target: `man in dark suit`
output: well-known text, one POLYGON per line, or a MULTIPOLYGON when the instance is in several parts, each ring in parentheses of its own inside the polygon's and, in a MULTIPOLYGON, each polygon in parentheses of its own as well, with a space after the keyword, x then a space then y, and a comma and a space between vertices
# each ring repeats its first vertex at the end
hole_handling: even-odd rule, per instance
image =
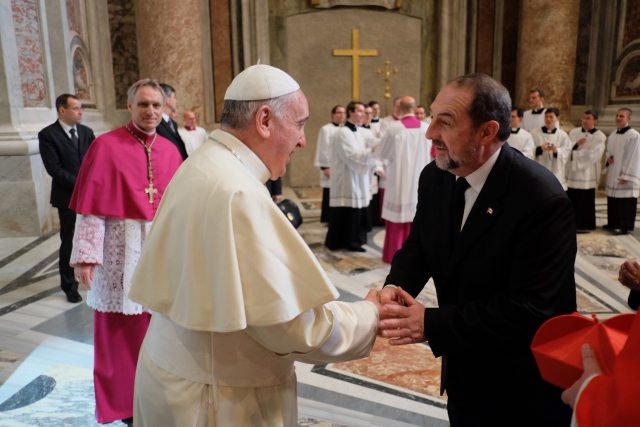
POLYGON ((177 148, 184 162, 184 160, 188 157, 184 143, 179 134, 177 124, 174 120, 170 118, 170 114, 177 111, 177 101, 174 88, 166 84, 162 83, 160 85, 165 93, 166 97, 166 101, 164 111, 162 115, 162 119, 156 129, 157 133, 172 142, 177 148))
POLYGON ((418 207, 408 239, 395 255, 380 298, 385 305, 380 326, 384 337, 392 338, 390 343, 396 345, 427 341, 436 357, 443 356, 442 389, 447 391, 451 426, 568 426, 572 412, 560 400, 562 390, 542 380, 529 347, 535 333, 542 323, 552 317, 573 312, 576 308, 574 269, 576 251, 575 224, 571 202, 555 176, 508 145, 511 102, 508 90, 484 74, 471 74, 454 79, 440 92, 431 107, 433 120, 426 135, 437 149, 436 160, 424 168, 419 181, 418 207), (430 278, 434 279, 439 307, 426 309, 414 300, 430 278))
POLYGON ((78 284, 75 279, 73 268, 69 266, 76 218, 76 212, 68 208, 80 167, 85 154, 95 138, 93 131, 89 128, 80 124, 82 120, 83 111, 81 102, 75 95, 63 94, 56 99, 56 107, 59 117, 57 121, 40 131, 38 135, 40 152, 44 166, 48 173, 52 177, 51 204, 58 209, 61 242, 59 258, 59 268, 61 280, 61 288, 65 293, 69 302, 74 303, 81 302, 82 298, 78 292, 78 284))

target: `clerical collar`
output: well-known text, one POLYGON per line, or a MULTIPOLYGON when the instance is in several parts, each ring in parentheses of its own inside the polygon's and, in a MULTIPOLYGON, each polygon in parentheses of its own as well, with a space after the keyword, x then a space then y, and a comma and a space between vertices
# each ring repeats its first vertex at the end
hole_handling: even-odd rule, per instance
POLYGON ((330 122, 336 127, 340 127, 340 124, 337 124, 333 122, 330 122))
POLYGON ((627 132, 627 131, 631 129, 630 125, 625 127, 621 129, 618 129, 616 132, 616 134, 623 134, 627 132))
POLYGON ((345 122, 345 126, 349 128, 351 131, 356 132, 357 130, 357 126, 349 121, 348 120, 345 122))
MULTIPOLYGON (((258 156, 248 147, 241 141, 234 136, 224 131, 218 129, 211 134, 210 139, 217 141, 226 146, 226 149, 223 145, 221 148, 226 151, 227 149, 232 150, 239 156, 241 160, 238 160, 238 165, 244 170, 244 166, 250 171, 252 175, 258 179, 261 184, 265 183, 270 177, 270 171, 258 156)), ((233 159, 229 161, 237 162, 237 160, 233 159)))
POLYGON ((141 129, 132 121, 131 122, 135 128, 135 129, 144 134, 148 136, 155 134, 155 129, 154 132, 148 132, 141 129))
POLYGON ((370 129, 370 125, 362 125, 362 128, 370 129))
POLYGON ((590 132, 588 133, 593 134, 598 130, 595 127, 594 128, 588 131, 587 131, 583 128, 581 128, 581 129, 583 133, 590 132))
POLYGON ((75 125, 72 127, 68 125, 61 120, 59 119, 58 121, 61 126, 67 135, 69 136, 69 133, 71 129, 74 129, 77 136, 77 129, 75 125))
POLYGON ((544 106, 543 108, 542 108, 538 110, 531 109, 533 110, 531 110, 532 114, 538 114, 536 115, 542 114, 545 110, 544 106))
POLYGON ((551 134, 555 134, 557 130, 558 129, 554 127, 552 130, 548 130, 545 125, 541 128, 543 132, 544 133, 551 134))
POLYGON ((380 122, 380 118, 372 118, 371 123, 376 123, 380 122))
POLYGON ((196 129, 196 127, 195 126, 191 127, 192 126, 186 126, 185 124, 185 129, 188 131, 195 131, 196 129))
POLYGON ((511 128, 511 134, 517 134, 520 130, 520 128, 511 128))

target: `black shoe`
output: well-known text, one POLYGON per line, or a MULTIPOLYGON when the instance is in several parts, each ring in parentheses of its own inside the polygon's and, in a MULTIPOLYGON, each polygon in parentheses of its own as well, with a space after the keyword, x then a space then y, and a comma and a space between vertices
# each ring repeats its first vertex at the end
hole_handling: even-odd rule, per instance
POLYGON ((612 228, 609 224, 606 224, 602 226, 603 230, 613 230, 613 226, 612 228))
POLYGON ((80 294, 76 291, 72 291, 66 295, 68 302, 73 303, 78 303, 82 301, 83 300, 80 294))
POLYGON ((612 236, 613 235, 627 235, 628 233, 628 231, 627 230, 619 229, 615 229, 611 231, 612 236))
POLYGON ((587 234, 591 232, 593 230, 583 229, 578 229, 576 230, 577 234, 587 234))
POLYGON ((366 252, 366 249, 363 248, 358 246, 349 246, 347 249, 347 250, 355 252, 366 252))
POLYGON ((121 421, 128 426, 133 426, 133 417, 128 417, 130 418, 122 419, 121 421))

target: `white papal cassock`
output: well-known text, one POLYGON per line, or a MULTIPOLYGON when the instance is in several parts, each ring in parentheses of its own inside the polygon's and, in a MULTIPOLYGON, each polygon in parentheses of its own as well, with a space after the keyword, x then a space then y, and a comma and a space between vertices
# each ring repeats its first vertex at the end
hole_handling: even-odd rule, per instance
POLYGON ((521 128, 516 128, 518 129, 511 128, 511 133, 507 142, 508 142, 511 147, 515 148, 521 152, 527 157, 535 161, 535 145, 532 138, 531 133, 521 128))
POLYGON ((191 426, 297 426, 296 378, 293 364, 296 359, 313 364, 367 357, 375 339, 378 317, 376 306, 367 301, 350 304, 334 301, 338 294, 307 245, 272 201, 263 183, 269 178, 269 171, 256 155, 231 134, 216 130, 211 136, 223 144, 210 140, 177 172, 164 195, 132 281, 133 285, 129 297, 155 312, 141 351, 136 379, 134 424, 138 427, 191 426))
POLYGON ((539 127, 530 131, 536 147, 536 161, 544 166, 554 174, 566 192, 567 188, 565 173, 565 166, 569 154, 571 150, 571 143, 566 132, 556 128, 551 131, 547 130, 546 127, 542 128, 539 127), (550 151, 542 151, 541 146, 548 143, 554 144, 557 148, 557 154, 550 151))
POLYGON ((583 128, 579 127, 571 130, 568 135, 572 145, 572 150, 566 165, 567 185, 569 188, 580 189, 597 189, 598 181, 601 175, 601 162, 605 147, 606 135, 602 132, 594 128, 593 132, 585 131, 583 128), (580 146, 576 145, 577 141, 586 137, 586 142, 580 146))

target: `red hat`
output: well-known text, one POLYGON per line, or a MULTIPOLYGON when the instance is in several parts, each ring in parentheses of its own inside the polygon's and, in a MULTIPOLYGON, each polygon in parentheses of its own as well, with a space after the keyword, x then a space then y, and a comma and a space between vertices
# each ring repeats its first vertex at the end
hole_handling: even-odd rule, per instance
POLYGON ((594 349, 600 366, 604 374, 611 374, 615 358, 625 345, 635 314, 622 314, 601 322, 594 313, 591 319, 576 312, 570 315, 564 315, 553 318, 545 322, 538 330, 531 344, 531 348, 542 376, 545 380, 564 389, 571 387, 575 381, 579 379, 583 372, 581 349, 582 345, 587 343, 594 349))

